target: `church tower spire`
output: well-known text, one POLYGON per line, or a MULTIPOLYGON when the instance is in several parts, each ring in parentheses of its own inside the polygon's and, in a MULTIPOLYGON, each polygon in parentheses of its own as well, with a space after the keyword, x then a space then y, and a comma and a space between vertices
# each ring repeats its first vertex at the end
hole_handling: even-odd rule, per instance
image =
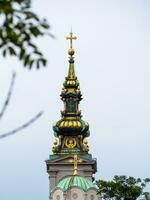
POLYGON ((80 89, 80 85, 77 77, 75 71, 75 65, 74 57, 75 51, 73 47, 73 40, 77 39, 71 31, 69 36, 65 38, 70 41, 70 44, 68 52, 69 56, 69 66, 68 73, 64 81, 60 96, 63 102, 64 106, 63 110, 61 112, 61 118, 53 126, 54 135, 56 138, 54 144, 52 148, 53 153, 50 155, 48 160, 46 160, 47 171, 49 175, 50 193, 50 199, 54 200, 59 199, 65 200, 72 199, 72 197, 64 196, 68 194, 71 195, 70 189, 71 187, 74 191, 74 187, 82 190, 77 200, 85 199, 85 196, 91 195, 90 190, 91 189, 97 190, 96 189, 92 182, 94 178, 93 175, 97 170, 97 163, 95 159, 93 159, 91 154, 89 154, 89 147, 88 143, 87 138, 90 135, 88 122, 84 121, 82 118, 82 114, 79 108, 80 101, 82 100, 82 95, 80 89), (74 167, 74 173, 72 172, 74 167))
POLYGON ((68 51, 69 57, 69 66, 68 75, 65 79, 60 96, 64 104, 64 109, 61 113, 61 119, 53 126, 54 134, 58 139, 58 140, 54 142, 53 153, 58 154, 67 153, 65 154, 72 153, 86 153, 90 150, 89 149, 88 143, 86 137, 90 136, 89 135, 89 124, 86 122, 82 120, 82 117, 81 112, 79 109, 79 104, 82 99, 79 82, 75 74, 74 63, 74 58, 73 56, 75 53, 72 42, 78 38, 74 36, 73 35, 72 31, 69 36, 65 38, 70 41, 70 47, 68 51))

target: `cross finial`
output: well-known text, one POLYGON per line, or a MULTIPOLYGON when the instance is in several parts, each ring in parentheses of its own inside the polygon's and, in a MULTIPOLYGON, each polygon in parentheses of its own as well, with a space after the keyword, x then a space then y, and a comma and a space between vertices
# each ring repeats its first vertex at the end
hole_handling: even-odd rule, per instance
POLYGON ((67 40, 70 40, 70 49, 72 49, 72 41, 78 39, 76 38, 78 37, 74 36, 73 35, 72 31, 71 31, 69 36, 66 37, 67 40))
POLYGON ((74 164, 74 171, 73 175, 76 176, 74 175, 78 175, 78 163, 81 163, 82 161, 82 159, 78 159, 78 155, 74 155, 74 159, 70 160, 69 161, 69 162, 74 164))

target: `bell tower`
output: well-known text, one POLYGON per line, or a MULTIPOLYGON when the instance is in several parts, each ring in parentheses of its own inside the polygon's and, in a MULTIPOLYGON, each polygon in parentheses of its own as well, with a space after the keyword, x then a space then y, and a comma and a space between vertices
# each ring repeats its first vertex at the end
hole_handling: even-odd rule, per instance
POLYGON ((68 74, 63 84, 62 90, 60 95, 62 100, 64 104, 64 108, 61 112, 61 119, 56 122, 53 127, 54 135, 56 138, 54 142, 52 149, 53 154, 49 155, 49 159, 46 161, 47 171, 49 175, 49 183, 50 193, 63 178, 72 175, 72 172, 74 164, 69 161, 75 157, 73 156, 77 155, 79 160, 82 160, 82 162, 78 162, 78 173, 79 175, 87 178, 88 180, 93 181, 93 175, 97 170, 97 164, 96 159, 93 159, 91 154, 89 153, 89 149, 88 138, 90 134, 88 122, 84 121, 82 118, 82 114, 79 108, 79 104, 82 99, 82 95, 80 89, 80 84, 77 77, 75 73, 74 62, 74 57, 75 51, 73 48, 73 40, 77 39, 71 31, 70 34, 66 39, 70 41, 70 46, 68 51, 69 57, 69 65, 68 74))

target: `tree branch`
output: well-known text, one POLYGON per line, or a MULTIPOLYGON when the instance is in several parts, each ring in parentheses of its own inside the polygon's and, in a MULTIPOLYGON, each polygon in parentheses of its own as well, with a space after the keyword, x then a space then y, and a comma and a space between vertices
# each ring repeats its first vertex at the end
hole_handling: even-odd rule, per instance
POLYGON ((14 73, 13 71, 11 81, 8 92, 7 97, 1 110, 0 115, 0 120, 2 118, 7 108, 10 101, 11 95, 12 95, 12 91, 14 86, 16 75, 15 71, 14 73))
POLYGON ((30 120, 19 127, 13 130, 6 133, 0 135, 0 139, 2 139, 11 135, 15 134, 24 129, 31 125, 33 123, 39 118, 43 115, 43 111, 40 112, 34 117, 30 119, 30 120))

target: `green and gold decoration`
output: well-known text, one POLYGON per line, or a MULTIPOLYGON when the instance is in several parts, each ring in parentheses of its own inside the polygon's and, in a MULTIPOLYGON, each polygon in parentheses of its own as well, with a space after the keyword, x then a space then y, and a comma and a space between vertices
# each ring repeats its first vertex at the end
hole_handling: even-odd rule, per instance
POLYGON ((53 128, 55 137, 58 138, 54 143, 53 149, 53 153, 57 154, 78 153, 78 152, 83 153, 88 153, 89 149, 87 138, 89 135, 89 124, 83 120, 82 119, 81 111, 79 109, 79 104, 82 99, 79 82, 75 74, 74 63, 74 57, 75 51, 73 48, 73 43, 72 45, 73 40, 74 40, 78 39, 72 35, 74 34, 71 32, 69 36, 65 38, 70 41, 70 47, 68 51, 69 57, 69 67, 68 74, 64 81, 61 93, 61 100, 63 101, 64 105, 64 109, 61 113, 61 118, 59 121, 54 124, 53 128))

